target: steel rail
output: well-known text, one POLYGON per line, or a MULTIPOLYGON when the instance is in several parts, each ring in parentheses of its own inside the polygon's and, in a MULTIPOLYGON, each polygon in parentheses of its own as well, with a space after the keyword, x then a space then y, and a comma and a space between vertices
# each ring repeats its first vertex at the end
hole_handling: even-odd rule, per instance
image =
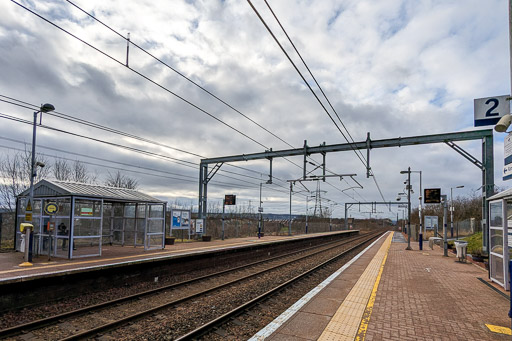
POLYGON ((141 319, 148 315, 152 314, 163 309, 169 308, 190 300, 232 285, 237 284, 241 281, 249 279, 270 271, 274 270, 305 259, 329 250, 355 241, 359 239, 364 239, 367 235, 357 237, 349 241, 343 241, 331 247, 282 263, 276 265, 227 282, 187 296, 165 303, 159 305, 119 319, 73 335, 59 340, 61 341, 78 340, 88 338, 94 335, 117 328, 117 327, 133 321, 141 319))
POLYGON ((175 339, 177 341, 189 340, 203 336, 215 328, 223 324, 228 320, 235 316, 239 315, 248 309, 256 305, 260 302, 265 300, 274 294, 293 284, 323 267, 344 256, 350 252, 358 248, 362 245, 376 238, 384 232, 380 232, 371 236, 362 242, 329 259, 309 270, 289 280, 274 288, 251 300, 241 305, 219 317, 184 335, 175 339))
POLYGON ((38 328, 48 326, 57 323, 61 320, 77 316, 124 302, 137 299, 141 297, 159 293, 168 290, 172 290, 187 285, 232 272, 240 271, 244 269, 256 266, 295 255, 299 253, 307 252, 320 247, 337 244, 326 249, 334 248, 364 237, 364 236, 349 237, 345 240, 328 242, 303 249, 290 252, 284 254, 238 266, 202 276, 152 289, 115 299, 66 312, 7 328, 0 330, 0 338, 15 335, 38 328))

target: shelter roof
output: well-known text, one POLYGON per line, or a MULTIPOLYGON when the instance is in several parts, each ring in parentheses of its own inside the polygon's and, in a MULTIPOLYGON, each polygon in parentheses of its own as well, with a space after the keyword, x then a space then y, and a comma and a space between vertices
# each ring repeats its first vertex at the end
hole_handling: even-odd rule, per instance
POLYGON ((506 190, 499 193, 495 194, 487 199, 488 200, 493 200, 502 199, 507 197, 512 198, 512 188, 507 190, 506 190))
MULTIPOLYGON (((86 197, 101 198, 107 200, 129 202, 140 202, 163 203, 162 201, 138 191, 130 189, 104 186, 99 185, 60 181, 56 180, 42 180, 34 185, 34 197, 77 196, 86 197)), ((28 196, 31 189, 27 189, 18 196, 28 196)))

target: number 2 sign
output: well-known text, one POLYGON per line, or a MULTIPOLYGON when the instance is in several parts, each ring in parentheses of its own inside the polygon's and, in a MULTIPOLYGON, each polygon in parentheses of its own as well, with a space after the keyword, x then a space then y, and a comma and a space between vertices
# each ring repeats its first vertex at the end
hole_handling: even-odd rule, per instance
POLYGON ((477 127, 482 126, 495 125, 499 120, 503 116, 510 113, 510 104, 509 95, 505 95, 501 96, 497 96, 491 97, 486 98, 474 99, 474 126, 477 127))

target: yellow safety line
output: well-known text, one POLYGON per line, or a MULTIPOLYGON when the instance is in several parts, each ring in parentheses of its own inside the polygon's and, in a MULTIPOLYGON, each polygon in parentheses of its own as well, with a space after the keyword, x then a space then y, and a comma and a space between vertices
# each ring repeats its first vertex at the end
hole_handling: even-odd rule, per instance
POLYGON ((485 324, 489 330, 495 333, 503 334, 508 335, 512 335, 512 331, 510 328, 493 325, 487 324, 485 324))
POLYGON ((369 323, 376 297, 377 291, 387 258, 391 244, 389 243, 381 265, 371 294, 360 324, 358 333, 354 341, 363 341, 365 338, 369 323))
MULTIPOLYGON (((201 250, 213 249, 223 247, 228 247, 240 245, 244 245, 253 244, 255 241, 246 241, 244 242, 216 245, 204 247, 200 247, 191 249, 187 249, 161 252, 148 254, 141 254, 119 257, 110 258, 106 258, 91 260, 76 262, 71 262, 55 264, 44 266, 36 266, 28 268, 22 268, 0 271, 0 275, 3 274, 43 269, 55 268, 68 266, 72 266, 86 264, 92 264, 96 263, 120 260, 135 258, 143 256, 149 258, 140 258, 140 260, 145 260, 149 259, 153 256, 162 255, 174 254, 179 253, 185 254, 201 250)), ((300 236, 291 236, 280 239, 273 239, 276 241, 295 239, 302 237, 300 236)), ((273 240, 260 240, 263 242, 269 242, 273 240)))
POLYGON ((358 280, 336 312, 320 336, 318 340, 325 341, 333 341, 348 340, 353 341, 358 334, 362 319, 367 307, 371 295, 375 293, 377 284, 374 283, 379 280, 382 273, 382 268, 391 244, 393 233, 391 232, 384 243, 383 243, 358 280))

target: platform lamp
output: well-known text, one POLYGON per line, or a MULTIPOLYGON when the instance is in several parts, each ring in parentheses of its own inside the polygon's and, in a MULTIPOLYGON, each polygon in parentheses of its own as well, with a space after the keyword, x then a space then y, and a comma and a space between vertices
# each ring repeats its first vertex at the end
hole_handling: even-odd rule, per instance
POLYGON ((453 237, 453 213, 454 209, 453 202, 453 189, 455 188, 457 189, 464 188, 464 185, 458 185, 460 186, 452 187, 450 189, 450 194, 451 192, 450 199, 450 216, 451 228, 450 233, 452 239, 453 237))
POLYGON ((407 171, 400 171, 400 174, 407 174, 408 176, 406 189, 407 189, 408 209, 408 221, 407 225, 408 245, 406 249, 407 250, 412 250, 411 245, 410 247, 411 235, 410 225, 411 211, 411 202, 410 198, 411 192, 411 184, 410 180, 411 174, 411 169, 409 166, 407 171))
MULTIPOLYGON (((36 132, 37 122, 37 117, 39 113, 45 113, 50 112, 55 110, 55 107, 51 104, 47 103, 42 105, 38 111, 34 112, 33 131, 31 158, 30 188, 29 201, 31 207, 33 205, 34 197, 34 180, 37 174, 36 170, 38 166, 42 168, 45 166, 44 163, 35 161, 36 132)), ((31 242, 30 237, 31 233, 30 228, 26 228, 25 249, 25 262, 19 265, 22 266, 32 266, 31 262, 30 247, 31 242)))

